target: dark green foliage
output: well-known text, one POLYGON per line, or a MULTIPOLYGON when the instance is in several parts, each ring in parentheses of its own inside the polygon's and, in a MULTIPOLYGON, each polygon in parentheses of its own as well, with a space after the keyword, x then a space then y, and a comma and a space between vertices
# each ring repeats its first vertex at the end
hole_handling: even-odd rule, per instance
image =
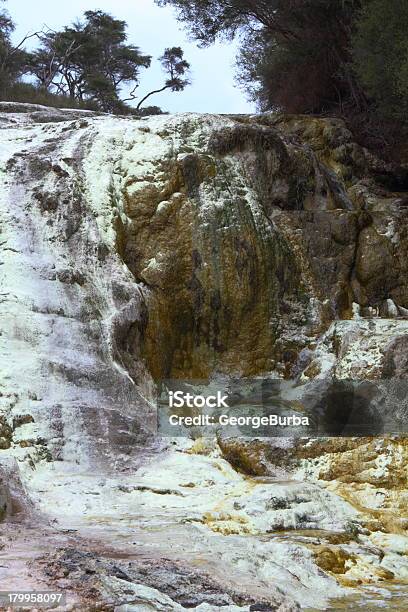
POLYGON ((376 103, 381 114, 385 117, 406 121, 408 109, 408 3, 404 0, 370 0, 365 4, 353 35, 353 63, 355 71, 362 85, 370 98, 376 103))
POLYGON ((167 76, 166 85, 167 88, 171 88, 172 91, 181 91, 191 82, 185 76, 191 66, 184 58, 184 51, 179 47, 173 47, 171 48, 166 48, 163 55, 159 59, 167 76))

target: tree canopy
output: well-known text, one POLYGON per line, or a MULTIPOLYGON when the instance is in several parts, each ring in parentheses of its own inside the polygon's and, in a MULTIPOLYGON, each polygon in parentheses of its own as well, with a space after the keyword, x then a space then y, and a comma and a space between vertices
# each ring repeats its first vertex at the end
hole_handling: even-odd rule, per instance
POLYGON ((101 11, 87 11, 84 15, 85 19, 65 28, 59 32, 50 31, 41 35, 41 47, 31 55, 30 70, 37 78, 41 86, 54 89, 57 93, 67 95, 79 101, 88 98, 98 101, 103 111, 111 111, 118 107, 120 90, 123 85, 133 83, 138 84, 140 69, 150 67, 151 57, 141 53, 138 47, 126 44, 126 22, 116 19, 101 11))

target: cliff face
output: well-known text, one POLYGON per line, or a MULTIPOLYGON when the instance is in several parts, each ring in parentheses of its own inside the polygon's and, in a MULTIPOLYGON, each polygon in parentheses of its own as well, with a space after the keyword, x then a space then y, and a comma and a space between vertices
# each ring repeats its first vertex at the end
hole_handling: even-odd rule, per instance
MULTIPOLYGON (((32 571, 38 580, 73 592, 82 611, 96 595, 107 607, 132 602, 135 610, 244 609, 259 602, 283 611, 302 607, 326 609, 327 598, 351 595, 366 601, 382 597, 378 591, 364 591, 364 585, 386 581, 389 594, 407 579, 406 446, 404 437, 269 441, 222 438, 216 441, 159 442, 154 435, 153 385, 158 379, 270 375, 292 380, 341 411, 346 397, 333 390, 332 379, 371 381, 375 387, 361 389, 365 407, 375 390, 377 414, 394 392, 395 420, 402 429, 407 413, 404 390, 396 383, 408 375, 408 209, 403 177, 354 143, 341 121, 276 115, 226 117, 188 114, 136 120, 2 103, 0 118, 0 225, 0 459, 3 463, 1 496, 4 520, 36 520, 49 550, 60 549, 51 560, 33 551, 32 571), (132 561, 126 569, 113 563, 118 553, 132 561), (7 489, 10 472, 18 486, 7 489), (77 530, 77 536, 65 536, 67 528, 77 530), (59 521, 54 532, 45 521, 59 521), (143 565, 148 554, 150 571, 143 565)), ((22 569, 10 551, 8 580, 22 569)), ((337 422, 336 408, 326 419, 337 422)))
POLYGON ((306 297, 299 286, 300 276, 290 246, 266 215, 251 178, 255 174, 258 181, 258 164, 264 164, 268 172, 278 172, 284 153, 283 145, 272 130, 240 124, 229 118, 187 116, 174 119, 150 120, 142 131, 141 139, 121 161, 124 178, 123 210, 120 222, 120 253, 136 280, 143 285, 146 298, 146 324, 143 330, 142 353, 149 371, 155 379, 175 377, 206 378, 216 371, 249 375, 270 370, 273 366, 273 350, 279 329, 280 307, 284 299, 291 310, 306 311, 306 297))

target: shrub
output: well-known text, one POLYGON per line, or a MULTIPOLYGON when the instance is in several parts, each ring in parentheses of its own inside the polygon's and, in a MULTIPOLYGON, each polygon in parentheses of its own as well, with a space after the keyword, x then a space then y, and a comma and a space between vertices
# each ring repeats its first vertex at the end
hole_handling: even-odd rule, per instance
POLYGON ((98 106, 95 102, 87 101, 82 102, 74 100, 66 96, 53 94, 42 88, 37 87, 32 84, 20 82, 6 87, 1 97, 5 101, 11 101, 16 102, 37 104, 47 106, 58 108, 72 108, 94 110, 98 110, 98 106))

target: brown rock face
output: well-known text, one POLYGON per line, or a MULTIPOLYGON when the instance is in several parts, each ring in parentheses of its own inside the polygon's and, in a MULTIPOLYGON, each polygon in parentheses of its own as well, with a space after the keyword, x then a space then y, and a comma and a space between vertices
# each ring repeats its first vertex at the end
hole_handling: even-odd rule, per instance
MULTIPOLYGON (((147 365, 154 378, 176 377, 207 378, 215 370, 247 376, 274 368, 273 350, 278 334, 278 320, 281 307, 286 308, 284 316, 304 308, 299 270, 290 246, 265 215, 261 200, 255 198, 250 184, 253 167, 261 174, 258 164, 277 174, 281 163, 276 151, 285 153, 284 145, 274 131, 271 139, 270 130, 238 125, 237 134, 234 127, 215 135, 195 152, 178 154, 176 159, 159 160, 155 174, 142 176, 137 187, 130 176, 126 184, 126 212, 130 221, 125 231, 123 257, 137 279, 145 284, 148 315, 144 332, 143 354, 147 365)), ((184 149, 196 126, 187 121, 184 127, 184 149)))
POLYGON ((378 174, 391 171, 352 142, 351 135, 340 121, 282 116, 222 119, 187 116, 155 131, 145 127, 145 148, 136 165, 127 164, 124 186, 125 218, 116 218, 117 244, 119 252, 137 280, 144 284, 145 322, 135 335, 135 342, 142 345, 142 356, 153 378, 206 378, 215 372, 250 376, 275 369, 289 376, 301 349, 313 346, 315 337, 337 318, 351 318, 354 302, 367 315, 384 312, 389 316, 403 316, 407 303, 407 271, 401 255, 407 248, 407 211, 399 206, 402 194, 389 191, 379 184, 378 174))

